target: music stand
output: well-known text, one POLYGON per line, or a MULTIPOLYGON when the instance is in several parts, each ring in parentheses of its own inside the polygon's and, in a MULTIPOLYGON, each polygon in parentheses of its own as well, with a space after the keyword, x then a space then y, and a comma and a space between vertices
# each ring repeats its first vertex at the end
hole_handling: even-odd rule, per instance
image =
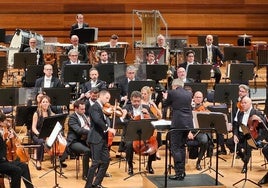
POLYGON ((51 172, 54 171, 55 175, 55 184, 54 188, 59 188, 59 184, 57 182, 57 174, 59 174, 64 177, 66 178, 68 177, 64 176, 62 172, 57 171, 57 166, 56 149, 55 142, 57 137, 62 129, 62 125, 63 125, 67 116, 67 114, 57 114, 57 115, 46 117, 44 119, 42 127, 40 133, 39 138, 47 139, 45 138, 49 137, 49 138, 46 142, 46 147, 51 148, 53 147, 54 151, 53 156, 53 169, 40 176, 39 178, 41 178, 51 172))
POLYGON ((87 64, 66 64, 64 67, 64 82, 76 82, 83 83, 87 81, 88 81, 89 73, 89 71, 92 66, 93 65, 87 64))
POLYGON ((35 84, 36 79, 37 79, 43 76, 44 75, 43 68, 45 66, 41 65, 27 65, 25 75, 25 81, 28 87, 33 87, 35 84))
POLYGON ((23 125, 25 124, 27 128, 27 130, 31 130, 32 122, 33 115, 36 110, 37 110, 37 106, 17 106, 16 110, 16 114, 15 119, 16 125, 23 125))
MULTIPOLYGON (((215 129, 216 135, 221 134, 225 134, 229 131, 227 131, 228 122, 226 114, 214 112, 205 112, 203 113, 201 112, 196 114, 197 119, 199 127, 199 128, 204 129, 215 129)), ((223 177, 223 175, 222 174, 218 172, 218 143, 218 135, 216 138, 216 170, 211 167, 212 163, 212 156, 210 159, 210 165, 207 169, 200 173, 203 173, 209 170, 212 170, 217 173, 221 176, 223 177)))
POLYGON ((51 101, 51 105, 54 106, 60 105, 64 105, 68 106, 69 102, 70 104, 71 95, 70 97, 71 89, 72 88, 42 88, 43 91, 47 93, 45 94, 48 95, 50 97, 51 101))
POLYGON ((159 65, 146 65, 146 77, 147 79, 151 79, 157 81, 158 83, 158 81, 166 78, 168 69, 168 65, 163 65, 157 64, 159 65))
POLYGON ((230 101, 233 101, 238 98, 238 92, 239 88, 237 87, 240 85, 236 84, 216 84, 215 89, 214 98, 214 102, 216 102, 230 104, 230 101))
POLYGON ((18 89, 20 88, 0 88, 0 105, 3 106, 14 106, 18 105, 19 94, 19 90, 18 89))
MULTIPOLYGON (((257 149, 258 148, 256 142, 252 137, 249 130, 249 127, 242 124, 240 124, 240 126, 242 130, 244 136, 247 140, 247 143, 245 145, 245 152, 246 154, 248 150, 248 146, 250 146, 255 149, 257 149)), ((247 178, 247 171, 249 170, 246 170, 244 178, 243 178, 232 185, 234 186, 239 183, 243 181, 244 181, 243 188, 246 182, 247 181, 248 181, 258 186, 258 187, 262 187, 262 186, 255 182, 250 179, 247 178)))
POLYGON ((187 78, 191 78, 197 80, 197 81, 206 80, 210 80, 211 76, 210 72, 212 68, 212 65, 204 64, 192 64, 188 66, 187 78))
POLYGON ((18 53, 14 53, 14 68, 17 69, 22 69, 26 70, 28 64, 29 65, 36 65, 37 61, 37 57, 36 53, 26 52, 20 52, 18 53))
POLYGON ((247 83, 248 81, 253 79, 254 71, 254 65, 252 64, 245 63, 241 63, 237 64, 231 63, 230 66, 230 79, 233 84, 235 82, 233 81, 238 81, 240 83, 247 83))
POLYGON ((116 105, 114 104, 115 100, 120 101, 120 88, 108 88, 107 91, 109 91, 111 96, 110 100, 110 104, 112 105, 116 105))
POLYGON ((224 47, 224 60, 226 61, 228 60, 233 61, 237 60, 238 61, 245 62, 246 60, 246 54, 247 50, 246 47, 236 46, 233 46, 229 47, 224 47))
POLYGON ((95 36, 95 29, 93 28, 76 28, 78 29, 74 29, 74 35, 77 35, 79 38, 79 42, 83 44, 86 43, 94 42, 95 36))
POLYGON ((111 63, 107 63, 109 64, 100 64, 96 66, 98 67, 96 67, 99 73, 99 79, 105 81, 107 82, 105 83, 110 83, 114 82, 115 78, 114 80, 115 67, 114 69, 115 64, 111 63))
MULTIPOLYGON (((126 129, 125 140, 126 141, 133 141, 137 140, 139 141, 139 145, 141 148, 141 141, 146 140, 148 140, 153 134, 154 128, 152 124, 151 123, 152 119, 144 119, 137 121, 133 120, 129 121, 126 129)), ((142 173, 141 168, 141 152, 139 152, 139 172, 124 178, 124 180, 126 180, 138 174, 143 174, 147 172, 143 171, 142 173)))
POLYGON ((154 90, 156 85, 155 81, 130 81, 128 84, 128 99, 130 99, 131 93, 134 91, 139 91, 143 88, 141 87, 147 86, 152 87, 154 90))

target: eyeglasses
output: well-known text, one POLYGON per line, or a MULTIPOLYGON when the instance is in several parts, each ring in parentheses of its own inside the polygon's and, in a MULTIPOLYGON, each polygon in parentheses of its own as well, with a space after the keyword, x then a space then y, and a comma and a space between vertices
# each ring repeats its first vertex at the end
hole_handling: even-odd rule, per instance
POLYGON ((77 55, 69 55, 73 57, 79 56, 77 55))

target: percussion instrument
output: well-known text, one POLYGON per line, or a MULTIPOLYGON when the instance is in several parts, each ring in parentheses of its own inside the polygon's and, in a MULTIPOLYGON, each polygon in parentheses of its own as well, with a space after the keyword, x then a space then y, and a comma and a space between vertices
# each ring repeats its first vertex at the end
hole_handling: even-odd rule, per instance
POLYGON ((43 36, 36 33, 33 33, 30 31, 19 29, 18 28, 15 32, 10 44, 10 48, 8 54, 8 66, 11 67, 13 66, 14 62, 14 54, 19 52, 23 52, 24 48, 29 46, 29 39, 33 37, 36 38, 37 42, 37 46, 39 49, 43 49, 44 43, 44 41, 43 36))

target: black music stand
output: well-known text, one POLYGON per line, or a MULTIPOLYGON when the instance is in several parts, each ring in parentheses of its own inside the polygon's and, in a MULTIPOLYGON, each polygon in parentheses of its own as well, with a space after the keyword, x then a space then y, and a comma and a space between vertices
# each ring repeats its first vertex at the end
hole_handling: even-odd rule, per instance
POLYGON ((37 61, 37 57, 36 53, 26 52, 18 52, 20 53, 15 53, 14 56, 14 68, 17 69, 22 69, 26 70, 27 66, 30 65, 36 65, 37 61))
MULTIPOLYGON (((144 119, 137 121, 133 120, 129 121, 126 129, 125 140, 126 141, 133 141, 138 140, 139 142, 139 146, 141 146, 141 141, 146 140, 148 140, 153 134, 154 128, 152 124, 151 123, 152 119, 144 119)), ((126 180, 138 174, 144 174, 147 172, 145 171, 141 171, 141 152, 139 152, 139 172, 133 174, 123 179, 126 180)))
POLYGON ((67 106, 70 102, 71 97, 70 94, 71 92, 71 88, 42 88, 42 92, 43 91, 47 93, 45 94, 49 96, 51 100, 51 104, 52 106, 61 105, 65 105, 67 106))
MULTIPOLYGON (((257 146, 257 145, 256 141, 253 139, 250 133, 248 126, 246 126, 242 124, 240 124, 240 126, 242 130, 244 136, 247 140, 247 144, 245 144, 245 153, 247 153, 248 147, 248 145, 255 149, 259 148, 257 146)), ((250 179, 247 178, 247 176, 248 170, 246 170, 244 178, 243 178, 232 185, 234 186, 243 181, 244 181, 243 188, 246 182, 247 181, 248 181, 255 185, 259 187, 263 187, 262 186, 255 182, 250 179)))
POLYGON ((62 172, 57 171, 57 167, 56 149, 55 142, 60 131, 62 131, 62 126, 64 123, 67 116, 67 114, 57 114, 57 115, 46 117, 44 119, 42 127, 40 133, 39 138, 47 139, 45 138, 49 137, 48 141, 46 141, 46 147, 55 149, 54 150, 53 157, 53 169, 40 176, 39 178, 41 178, 51 172, 54 171, 55 175, 55 184, 54 188, 59 188, 59 184, 57 182, 57 174, 64 177, 64 178, 68 178, 65 176, 64 176, 62 172))
POLYGON ((212 65, 204 64, 193 64, 188 66, 187 78, 191 78, 196 80, 197 82, 201 82, 201 80, 210 80, 211 76, 211 72, 210 74, 212 67, 212 65))
POLYGON ((236 46, 233 46, 229 47, 224 47, 224 60, 226 61, 228 60, 233 61, 237 60, 238 61, 245 62, 246 60, 246 54, 247 50, 246 47, 236 46))
POLYGON ((231 65, 230 63, 230 79, 232 83, 245 83, 247 84, 249 80, 252 80, 254 75, 254 66, 253 64, 243 63, 236 64, 232 63, 231 65))
POLYGON ((114 79, 115 67, 114 69, 115 65, 116 64, 110 63, 106 64, 100 64, 96 66, 98 67, 96 67, 99 73, 99 79, 105 81, 107 82, 105 83, 110 83, 114 82, 115 78, 114 79))
POLYGON ((216 84, 215 89, 214 98, 214 102, 225 103, 228 105, 229 103, 230 105, 230 101, 233 101, 237 99, 238 97, 238 92, 239 88, 237 87, 240 85, 236 84, 216 84))
MULTIPOLYGON (((222 113, 212 112, 207 113, 205 112, 203 113, 201 112, 196 114, 197 119, 199 127, 199 128, 204 129, 215 129, 216 134, 225 134, 228 132, 227 129, 228 121, 226 115, 222 113)), ((221 176, 223 177, 223 175, 222 174, 218 172, 218 158, 219 160, 218 153, 218 135, 216 138, 216 170, 211 167, 212 165, 212 157, 210 157, 210 164, 208 168, 200 173, 203 173, 209 170, 209 171, 211 170, 217 173, 221 176)))
POLYGON ((74 29, 74 35, 77 35, 79 38, 79 42, 83 44, 86 43, 94 42, 95 36, 95 29, 93 28, 76 28, 78 29, 74 29))
POLYGON ((15 119, 16 125, 23 125, 25 124, 26 126, 28 131, 31 130, 32 122, 32 118, 34 113, 37 109, 37 106, 17 106, 16 110, 16 114, 15 119))
POLYGON ((156 85, 155 81, 130 81, 128 84, 128 99, 130 99, 131 93, 134 91, 139 91, 143 88, 142 87, 146 86, 153 87, 151 88, 155 89, 156 85))
POLYGON ((163 65, 157 64, 159 65, 155 64, 157 65, 146 65, 146 77, 147 79, 151 79, 157 81, 158 83, 158 81, 166 78, 167 77, 168 65, 163 65))
POLYGON ((19 101, 19 88, 0 88, 0 105, 3 106, 14 106, 18 105, 19 101))
POLYGON ((44 66, 42 65, 27 65, 26 69, 27 73, 25 75, 25 81, 27 86, 29 87, 33 87, 35 84, 36 79, 37 79, 43 76, 44 75, 43 68, 44 70, 44 66))

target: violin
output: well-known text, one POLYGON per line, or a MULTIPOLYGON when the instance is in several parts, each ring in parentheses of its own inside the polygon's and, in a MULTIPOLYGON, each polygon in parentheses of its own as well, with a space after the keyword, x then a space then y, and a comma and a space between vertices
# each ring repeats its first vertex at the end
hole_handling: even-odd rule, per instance
POLYGON ((249 130, 249 131, 253 139, 257 139, 259 135, 258 130, 259 121, 258 120, 254 118, 254 115, 252 116, 248 119, 248 125, 247 123, 249 130))
POLYGON ((199 112, 203 112, 208 111, 204 105, 200 104, 198 105, 194 108, 194 111, 199 112))
POLYGON ((238 110, 243 111, 241 104, 241 101, 238 101, 237 104, 237 109, 240 109, 238 110))

